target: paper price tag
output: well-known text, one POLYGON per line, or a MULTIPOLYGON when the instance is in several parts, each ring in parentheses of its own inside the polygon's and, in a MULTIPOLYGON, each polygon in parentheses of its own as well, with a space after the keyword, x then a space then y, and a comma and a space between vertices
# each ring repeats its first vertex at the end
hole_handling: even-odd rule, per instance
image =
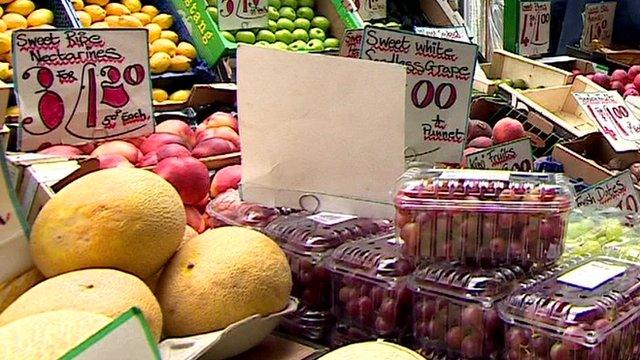
POLYGON ((413 27, 416 34, 450 40, 465 42, 471 42, 467 34, 465 26, 456 26, 452 27, 413 27))
POLYGON ((621 96, 615 91, 608 92, 572 93, 578 103, 590 119, 597 124, 600 130, 611 145, 617 152, 636 150, 639 148, 640 132, 640 122, 629 109, 621 96))
POLYGON ((557 278, 559 282, 565 283, 570 285, 592 290, 596 288, 604 283, 625 272, 627 268, 623 266, 619 266, 605 263, 600 261, 591 261, 557 278))
POLYGON ((268 25, 268 0, 217 0, 218 16, 218 25, 221 30, 233 30, 255 28, 266 28, 268 25))
POLYGON ((71 30, 49 30, 14 31, 12 45, 16 86, 19 97, 21 120, 19 146, 20 150, 34 150, 46 143, 58 144, 62 143, 69 144, 126 137, 134 137, 152 133, 154 128, 152 112, 147 34, 145 29, 93 29, 71 30))
POLYGON ((616 6, 616 2, 603 2, 601 3, 586 4, 584 13, 583 14, 583 30, 581 38, 581 46, 588 49, 591 48, 591 44, 593 40, 598 40, 603 46, 609 46, 611 42, 616 6))
POLYGON ((351 215, 340 214, 327 212, 322 212, 309 216, 307 218, 319 223, 326 225, 334 225, 350 220, 357 218, 357 216, 351 215))
POLYGON ((383 19, 387 17, 387 0, 353 0, 356 8, 362 19, 366 21, 378 19, 383 19))
POLYGON ((519 54, 528 56, 545 54, 549 52, 550 15, 551 9, 551 2, 520 2, 519 27, 518 37, 519 41, 519 54))
POLYGON ((408 156, 417 160, 426 160, 445 163, 460 163, 466 136, 466 131, 472 84, 477 53, 477 45, 405 33, 391 30, 368 27, 364 30, 361 59, 401 64, 406 67, 407 77, 405 104, 405 140, 408 156))
POLYGON ((636 190, 629 170, 625 170, 619 174, 604 180, 586 189, 578 194, 576 198, 576 203, 578 207, 589 207, 600 208, 617 207, 624 211, 639 212, 640 208, 640 199, 636 190))
POLYGON ((494 146, 481 151, 476 152, 467 156, 467 164, 469 168, 476 169, 499 169, 503 170, 528 172, 533 170, 533 158, 530 138, 523 138, 514 141, 494 146))
POLYGON ((360 58, 360 51, 362 44, 362 36, 364 31, 361 29, 354 29, 350 30, 346 30, 342 40, 339 55, 345 57, 356 58, 360 58))

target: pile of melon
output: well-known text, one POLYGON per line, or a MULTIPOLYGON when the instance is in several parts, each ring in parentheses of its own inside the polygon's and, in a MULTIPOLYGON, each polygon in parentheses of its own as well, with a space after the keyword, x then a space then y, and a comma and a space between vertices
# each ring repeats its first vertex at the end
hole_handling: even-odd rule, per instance
POLYGON ((113 319, 135 306, 141 310, 156 340, 166 337, 189 336, 223 329, 233 323, 255 314, 266 315, 280 311, 287 306, 292 284, 289 266, 285 256, 275 242, 260 233, 245 228, 229 227, 209 230, 199 235, 187 230, 185 210, 179 194, 167 181, 150 171, 128 168, 115 168, 95 172, 74 181, 53 197, 42 209, 33 226, 30 241, 31 255, 37 268, 0 287, 0 359, 56 359, 85 340, 113 319))

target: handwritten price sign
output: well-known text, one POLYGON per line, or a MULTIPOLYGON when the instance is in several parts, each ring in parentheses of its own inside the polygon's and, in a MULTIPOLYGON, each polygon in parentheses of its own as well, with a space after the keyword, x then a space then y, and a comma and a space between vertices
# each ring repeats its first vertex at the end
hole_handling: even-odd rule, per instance
POLYGON ((465 140, 470 98, 477 51, 477 45, 405 33, 391 30, 368 27, 364 30, 361 58, 371 60, 405 65, 407 73, 405 138, 408 156, 419 160, 427 160, 432 162, 453 163, 460 163, 465 140))
POLYGON ((232 30, 254 28, 266 28, 268 25, 268 0, 217 0, 217 6, 219 10, 218 23, 221 30, 232 30))
POLYGON ((578 194, 576 198, 576 203, 578 207, 593 207, 597 208, 616 207, 624 211, 639 212, 640 208, 640 202, 637 191, 634 187, 632 178, 628 169, 616 175, 604 180, 586 189, 578 194))
POLYGON ((528 56, 535 55, 542 55, 549 52, 550 15, 551 11, 551 2, 520 2, 519 31, 518 37, 519 41, 519 54, 528 56))
POLYGON ((416 34, 444 39, 464 42, 468 43, 471 42, 467 34, 465 26, 455 26, 453 27, 413 27, 416 34))
POLYGON ((639 149, 640 133, 640 122, 629 109, 621 96, 615 91, 607 92, 579 93, 573 93, 573 94, 578 103, 590 119, 597 124, 600 130, 608 141, 616 151, 627 151, 639 149))
POLYGON ((528 172, 533 170, 533 158, 530 138, 523 138, 514 141, 494 146, 481 151, 476 152, 467 156, 467 165, 473 169, 499 169, 504 170, 528 172))
POLYGON ((147 33, 144 29, 96 29, 92 30, 75 30, 17 31, 13 33, 13 55, 21 117, 19 145, 21 150, 34 150, 44 144, 70 144, 124 137, 134 137, 154 132, 150 88, 147 33))
POLYGON ((583 29, 581 39, 581 46, 584 48, 591 48, 591 44, 593 40, 598 40, 602 45, 607 46, 611 43, 616 6, 616 2, 601 2, 603 3, 586 4, 584 13, 583 14, 583 29))
POLYGON ((387 17, 387 0, 353 0, 355 6, 358 12, 362 19, 366 21, 378 19, 383 19, 387 17))
POLYGON ((360 52, 362 41, 363 29, 353 29, 351 30, 346 30, 342 40, 339 54, 343 57, 358 58, 360 57, 360 52))

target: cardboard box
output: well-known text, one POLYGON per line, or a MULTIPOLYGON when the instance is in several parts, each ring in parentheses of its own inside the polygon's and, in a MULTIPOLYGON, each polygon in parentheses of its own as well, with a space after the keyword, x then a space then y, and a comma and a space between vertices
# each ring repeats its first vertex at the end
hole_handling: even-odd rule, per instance
MULTIPOLYGON (((571 141, 556 145, 553 151, 552 156, 564 165, 564 173, 571 178, 581 178, 586 184, 594 184, 616 174, 604 165, 609 163, 613 158, 618 159, 618 166, 620 170, 626 169, 632 164, 636 162, 640 162, 640 152, 632 151, 621 153, 615 151, 610 145, 602 133, 596 132, 571 141)), ((640 191, 640 186, 636 185, 636 189, 640 191)))
POLYGON ((498 89, 498 82, 490 79, 523 79, 531 89, 541 86, 547 87, 571 84, 573 77, 571 73, 537 61, 502 50, 495 50, 493 54, 491 63, 481 64, 481 67, 488 79, 483 79, 479 77, 474 77, 473 89, 479 91, 489 94, 495 93, 498 89))
POLYGON ((25 170, 25 169, 34 164, 42 163, 59 162, 67 161, 66 158, 58 156, 34 153, 10 153, 12 152, 6 154, 9 176, 14 189, 16 192, 20 189, 25 170))

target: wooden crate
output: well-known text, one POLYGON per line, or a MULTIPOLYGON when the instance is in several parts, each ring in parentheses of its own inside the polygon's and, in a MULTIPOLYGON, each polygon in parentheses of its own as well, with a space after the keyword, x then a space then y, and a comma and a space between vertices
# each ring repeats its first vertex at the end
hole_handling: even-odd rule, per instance
POLYGON ((475 76, 473 86, 474 90, 480 91, 489 94, 495 93, 498 89, 497 81, 490 79, 523 79, 531 89, 541 86, 548 87, 570 84, 573 78, 571 73, 537 61, 502 50, 496 50, 493 54, 491 63, 480 65, 488 79, 483 79, 475 76))

